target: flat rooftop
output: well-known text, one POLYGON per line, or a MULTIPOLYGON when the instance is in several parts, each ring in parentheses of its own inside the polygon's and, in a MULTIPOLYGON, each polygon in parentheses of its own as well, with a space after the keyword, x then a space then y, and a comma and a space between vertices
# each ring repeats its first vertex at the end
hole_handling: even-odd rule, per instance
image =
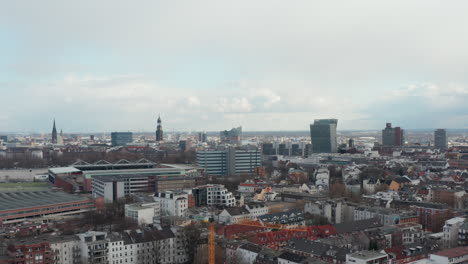
POLYGON ((1 211, 30 208, 60 204, 90 200, 88 199, 90 198, 70 194, 62 192, 46 191, 33 191, 31 192, 20 192, 0 193, 0 211, 1 211))
MULTIPOLYGON (((129 179, 139 179, 146 180, 148 177, 148 175, 100 175, 98 176, 92 176, 92 178, 100 181, 103 182, 123 181, 129 179)), ((171 175, 169 176, 163 175, 159 176, 157 176, 159 181, 170 180, 191 180, 195 179, 194 177, 182 175, 171 175)))
POLYGON ((378 258, 384 257, 386 254, 381 253, 374 251, 359 251, 361 252, 357 252, 349 254, 349 256, 355 258, 363 260, 372 260, 378 258))
POLYGON ((73 173, 80 172, 82 171, 73 167, 59 167, 57 168, 48 168, 50 169, 48 170, 54 174, 73 173))
POLYGON ((146 174, 144 175, 153 174, 185 174, 185 169, 177 168, 144 168, 142 169, 134 169, 112 170, 101 170, 85 171, 83 172, 86 176, 91 175, 91 176, 104 175, 119 175, 146 174))

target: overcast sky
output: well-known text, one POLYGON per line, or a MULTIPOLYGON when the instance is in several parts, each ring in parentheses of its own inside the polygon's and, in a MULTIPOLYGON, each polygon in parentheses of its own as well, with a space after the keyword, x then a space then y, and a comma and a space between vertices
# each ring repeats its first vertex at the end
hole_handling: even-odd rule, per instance
POLYGON ((158 114, 162 117, 164 130, 201 130, 214 131, 242 125, 245 130, 306 130, 315 118, 339 118, 338 129, 382 129, 387 121, 406 128, 468 128, 468 1, 395 0, 389 1, 240 0, 144 1, 93 0, 67 1, 16 1, 0 0, 0 131, 50 131, 53 117, 65 132, 154 131, 158 114))

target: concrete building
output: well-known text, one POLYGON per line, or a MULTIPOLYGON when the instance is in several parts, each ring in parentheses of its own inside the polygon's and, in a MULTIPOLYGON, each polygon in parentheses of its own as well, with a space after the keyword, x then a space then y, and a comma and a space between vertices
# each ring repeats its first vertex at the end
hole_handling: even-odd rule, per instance
POLYGON ((339 224, 344 222, 344 209, 347 205, 343 200, 339 199, 335 199, 333 200, 325 200, 313 202, 306 203, 304 207, 304 212, 316 215, 319 215, 328 219, 329 223, 334 224, 339 224))
POLYGON ((112 146, 124 146, 128 144, 133 142, 133 133, 131 132, 112 132, 111 135, 111 142, 112 146))
POLYGON ((83 263, 88 263, 105 264, 109 263, 108 260, 108 249, 109 241, 107 238, 107 233, 105 232, 87 231, 89 232, 78 234, 80 240, 80 244, 81 258, 83 263))
POLYGON ((307 258, 304 256, 289 252, 285 252, 278 256, 277 263, 280 264, 299 264, 306 263, 302 261, 305 261, 307 258))
POLYGON ((460 227, 463 225, 466 219, 461 217, 454 217, 456 218, 449 219, 445 221, 445 225, 443 227, 443 237, 442 239, 445 247, 448 248, 452 248, 458 246, 459 236, 460 227))
POLYGON ((391 209, 387 208, 374 207, 370 207, 358 206, 360 207, 355 207, 353 213, 353 220, 356 221, 375 218, 379 219, 384 226, 394 225, 395 224, 399 224, 400 220, 400 214, 395 212, 391 209))
POLYGON ((226 208, 216 217, 219 219, 217 219, 219 223, 228 224, 234 224, 246 221, 254 220, 254 218, 250 213, 250 212, 243 207, 229 207, 231 208, 226 208))
POLYGON ((7 224, 22 222, 26 220, 34 219, 38 220, 57 219, 69 216, 75 216, 96 209, 95 199, 70 194, 59 191, 33 191, 29 192, 10 192, 0 193, 0 223, 7 224))
POLYGON ((127 195, 140 192, 163 192, 169 190, 180 190, 196 186, 196 178, 200 175, 198 171, 194 169, 174 168, 155 168, 151 169, 121 170, 97 171, 87 171, 85 177, 92 177, 91 186, 94 197, 104 197, 107 202, 114 201, 127 195))
POLYGON ((156 220, 160 219, 160 206, 159 202, 155 202, 151 203, 141 203, 129 204, 125 204, 125 216, 134 220, 137 221, 138 225, 142 225, 153 224, 156 220))
POLYGON ((232 207, 230 206, 235 206, 236 202, 234 195, 225 188, 224 185, 207 185, 207 198, 208 196, 207 202, 208 206, 218 205, 223 206, 232 207))
POLYGON ((208 175, 217 176, 251 175, 255 174, 255 168, 260 167, 261 165, 261 154, 259 150, 241 150, 230 147, 226 150, 206 150, 197 152, 197 163, 199 167, 203 168, 208 175))
POLYGON ((386 264, 388 259, 388 255, 384 253, 380 253, 375 251, 361 251, 352 253, 346 255, 346 264, 386 264))
POLYGON ((445 129, 436 129, 434 133, 434 144, 435 148, 439 149, 443 151, 447 150, 448 145, 447 142, 447 134, 445 129))
POLYGON ((237 250, 240 262, 241 263, 250 264, 254 264, 257 257, 259 253, 262 249, 260 246, 253 244, 248 243, 250 244, 245 244, 239 247, 237 250))
POLYGON ((81 260, 80 239, 76 236, 72 235, 70 236, 51 236, 47 237, 47 241, 49 241, 52 254, 53 264, 78 264, 82 263, 81 260))
POLYGON ((0 263, 4 263, 13 264, 22 263, 45 264, 50 264, 54 263, 51 256, 52 252, 51 253, 50 245, 48 241, 41 238, 33 238, 25 240, 9 240, 9 245, 1 245, 1 249, 7 252, 0 252, 7 256, 0 256, 0 263))
POLYGON ((146 264, 159 263, 163 264, 186 263, 187 259, 186 248, 184 248, 184 243, 176 234, 176 230, 166 229, 159 230, 154 228, 144 228, 146 229, 129 230, 122 232, 115 232, 111 233, 90 231, 89 232, 77 235, 80 239, 80 243, 82 263, 95 263, 118 264, 122 263, 133 264, 146 264))
POLYGON ((463 224, 459 226, 458 242, 458 246, 468 246, 468 222, 466 219, 463 224))
POLYGON ((216 184, 205 185, 196 187, 193 191, 194 198, 196 202, 196 206, 222 206, 231 207, 236 205, 236 200, 233 194, 227 190, 224 185, 216 184))
POLYGON ((269 213, 269 207, 262 203, 247 203, 249 204, 245 205, 246 210, 249 212, 252 217, 252 219, 256 220, 259 217, 265 215, 269 213))
POLYGON ((160 204, 161 216, 185 216, 186 212, 188 208, 188 194, 184 192, 167 191, 162 193, 156 193, 153 198, 157 202, 160 204))
POLYGON ((456 247, 458 248, 453 248, 441 251, 432 254, 431 253, 429 258, 431 262, 428 263, 435 264, 455 264, 468 263, 468 247, 456 247))
POLYGON ((310 130, 312 145, 312 153, 334 153, 338 151, 337 144, 337 137, 336 132, 338 119, 316 119, 313 124, 310 125, 310 130))
POLYGON ((404 130, 399 127, 392 128, 392 124, 387 122, 386 127, 386 128, 382 130, 382 144, 385 146, 403 146, 405 141, 404 136, 404 130))

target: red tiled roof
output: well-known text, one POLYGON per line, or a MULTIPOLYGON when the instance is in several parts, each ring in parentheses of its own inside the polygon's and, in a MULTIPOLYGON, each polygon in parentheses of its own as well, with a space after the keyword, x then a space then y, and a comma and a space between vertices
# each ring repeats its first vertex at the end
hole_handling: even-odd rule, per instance
POLYGON ((393 253, 395 255, 395 259, 398 260, 402 259, 406 256, 403 254, 403 250, 406 249, 402 246, 395 246, 397 247, 388 248, 383 251, 388 254, 393 253))
POLYGON ((456 247, 458 248, 454 248, 441 251, 434 253, 434 255, 443 256, 450 258, 452 258, 460 256, 468 255, 468 247, 456 247))

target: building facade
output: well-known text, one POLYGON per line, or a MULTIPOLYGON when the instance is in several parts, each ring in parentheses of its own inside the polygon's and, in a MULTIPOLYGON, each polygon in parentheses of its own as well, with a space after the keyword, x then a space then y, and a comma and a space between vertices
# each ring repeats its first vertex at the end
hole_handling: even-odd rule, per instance
POLYGON ((140 226, 143 225, 153 224, 156 220, 160 219, 160 202, 154 202, 152 203, 143 203, 129 204, 125 204, 125 217, 127 217, 135 220, 140 226))
POLYGON ((435 148, 442 150, 447 150, 448 145, 447 142, 447 134, 445 129, 436 129, 434 133, 434 144, 435 148))
POLYGON ((82 214, 96 209, 96 204, 94 199, 70 194, 59 191, 36 191, 34 192, 12 192, 0 193, 0 223, 6 224, 17 223, 33 219, 57 219, 68 216, 82 214))
POLYGON ((153 196, 154 200, 160 204, 161 216, 185 216, 186 212, 188 208, 188 193, 182 192, 166 191, 168 192, 157 193, 153 196))
POLYGON ((310 130, 312 145, 312 153, 333 153, 337 152, 337 140, 336 135, 337 125, 338 119, 316 119, 313 124, 310 125, 310 130))
POLYGON ((241 144, 242 136, 242 127, 238 127, 236 128, 232 128, 232 129, 228 131, 229 130, 220 131, 220 139, 221 143, 228 144, 236 145, 240 145, 241 144))
POLYGON ((124 146, 128 144, 133 142, 133 133, 131 132, 112 132, 111 135, 111 142, 112 146, 124 146))
POLYGON ((448 248, 452 248, 458 246, 459 239, 459 235, 460 227, 464 224, 465 220, 465 218, 460 217, 456 217, 445 221, 445 225, 443 227, 443 235, 442 239, 444 244, 444 247, 448 248))
POLYGON ((404 130, 399 127, 397 127, 393 128, 391 123, 386 123, 386 128, 382 130, 382 144, 385 146, 403 146, 405 141, 404 136, 404 130))
POLYGON ((208 175, 213 176, 223 176, 246 175, 251 175, 255 174, 255 169, 261 166, 261 154, 259 150, 241 150, 230 147, 225 150, 206 150, 197 152, 197 163, 199 167, 203 168, 208 175))

